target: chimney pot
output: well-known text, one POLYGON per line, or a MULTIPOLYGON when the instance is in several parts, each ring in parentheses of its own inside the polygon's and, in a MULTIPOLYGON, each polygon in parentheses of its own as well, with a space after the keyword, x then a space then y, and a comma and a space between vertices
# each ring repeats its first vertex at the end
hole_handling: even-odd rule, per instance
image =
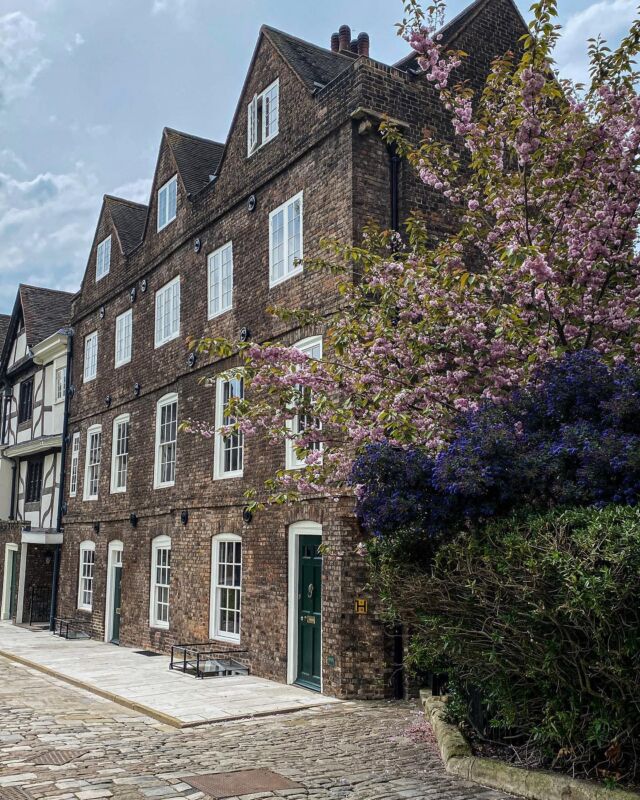
POLYGON ((334 52, 338 52, 340 48, 339 47, 339 34, 335 31, 331 36, 331 50, 334 52))
POLYGON ((347 25, 342 25, 339 29, 339 51, 350 51, 351 34, 351 28, 347 25))
POLYGON ((359 56, 369 57, 370 45, 370 40, 369 36, 366 32, 362 32, 358 35, 357 42, 357 52, 359 56))
POLYGON ((350 50, 355 54, 359 53, 358 52, 358 43, 357 39, 353 39, 350 43, 350 50))

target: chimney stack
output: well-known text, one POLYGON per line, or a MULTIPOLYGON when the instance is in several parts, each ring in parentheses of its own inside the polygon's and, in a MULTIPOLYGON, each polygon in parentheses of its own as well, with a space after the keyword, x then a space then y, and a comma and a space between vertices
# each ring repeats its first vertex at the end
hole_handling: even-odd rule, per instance
POLYGON ((358 45, 356 51, 359 56, 369 57, 370 46, 370 42, 369 35, 365 32, 361 32, 358 36, 356 44, 358 45))
POLYGON ((350 43, 350 48, 351 52, 357 55, 358 53, 358 41, 357 39, 353 39, 350 43))
POLYGON ((350 50, 351 35, 351 31, 349 25, 342 25, 339 29, 339 52, 350 50))
POLYGON ((338 52, 340 48, 340 40, 338 32, 334 32, 331 36, 331 50, 334 52, 338 52))

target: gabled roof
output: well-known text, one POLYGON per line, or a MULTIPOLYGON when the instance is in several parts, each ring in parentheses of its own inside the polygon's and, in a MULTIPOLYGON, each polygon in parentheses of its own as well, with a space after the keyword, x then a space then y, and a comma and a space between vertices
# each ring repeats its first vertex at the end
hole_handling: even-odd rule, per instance
MULTIPOLYGON (((442 36, 440 44, 444 46, 451 46, 454 42, 466 29, 479 14, 489 5, 497 0, 475 0, 471 4, 462 10, 458 15, 448 22, 439 30, 438 34, 442 36)), ((401 69, 419 68, 417 62, 418 56, 414 51, 407 56, 397 62, 394 66, 401 69)), ((527 31, 527 26, 518 8, 512 0, 507 1, 521 21, 523 26, 523 33, 527 31)))
POLYGON ((354 61, 353 57, 326 49, 300 39, 266 25, 262 25, 261 30, 268 38, 310 90, 317 88, 317 84, 324 86, 333 80, 354 61))
POLYGON ((68 325, 71 313, 71 303, 75 294, 66 292, 21 284, 19 288, 19 294, 23 312, 28 347, 32 347, 68 325))
POLYGON ((4 344, 11 320, 11 316, 2 314, 0 317, 0 352, 1 354, 4 344))
POLYGON ((25 333, 28 347, 33 347, 69 324, 71 313, 71 303, 76 295, 72 293, 20 284, 12 312, 3 341, 0 333, 0 369, 6 368, 12 342, 17 331, 20 318, 24 320, 25 333))
POLYGON ((123 252, 126 256, 139 245, 142 239, 148 207, 144 205, 105 194, 105 202, 108 206, 110 214, 122 247, 123 252))
POLYGON ((215 175, 219 166, 224 148, 224 144, 200 137, 188 134, 169 128, 165 128, 165 134, 174 156, 178 171, 188 194, 195 194, 210 182, 211 176, 215 175))

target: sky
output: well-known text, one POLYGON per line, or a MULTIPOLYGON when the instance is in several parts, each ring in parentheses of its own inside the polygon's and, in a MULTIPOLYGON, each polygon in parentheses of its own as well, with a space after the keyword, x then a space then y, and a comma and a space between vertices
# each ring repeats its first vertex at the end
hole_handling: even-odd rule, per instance
MULTIPOLYGON (((365 30, 371 35, 371 56, 391 64, 407 53, 407 46, 396 35, 394 25, 402 16, 402 0, 325 0, 321 3, 297 0, 176 0, 0 0, 0 313, 10 313, 19 282, 74 291, 80 286, 104 193, 147 203, 162 130, 166 126, 224 142, 261 25, 265 23, 326 47, 332 32, 345 22, 355 33, 365 30)), ((599 33, 613 43, 618 41, 634 16, 637 0, 558 0, 565 33, 556 55, 561 75, 578 79, 586 77, 586 41, 599 33)), ((449 0, 448 19, 467 5, 466 0, 449 0)), ((530 1, 517 2, 526 19, 530 1)))

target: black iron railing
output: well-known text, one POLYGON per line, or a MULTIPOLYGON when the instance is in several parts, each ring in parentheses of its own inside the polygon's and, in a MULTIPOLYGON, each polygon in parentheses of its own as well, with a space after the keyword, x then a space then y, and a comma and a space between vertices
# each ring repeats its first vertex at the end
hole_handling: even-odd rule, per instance
POLYGON ((193 675, 198 678, 211 677, 222 677, 236 675, 249 675, 248 651, 240 650, 221 650, 213 648, 211 643, 190 643, 173 645, 171 649, 171 658, 169 668, 193 675))
POLYGON ((66 639, 90 639, 91 635, 86 622, 82 620, 78 620, 56 617, 55 616, 52 631, 53 635, 56 635, 66 639))
POLYGON ((30 595, 29 622, 30 625, 48 622, 49 618, 51 595, 51 591, 50 587, 42 586, 32 587, 30 595))

